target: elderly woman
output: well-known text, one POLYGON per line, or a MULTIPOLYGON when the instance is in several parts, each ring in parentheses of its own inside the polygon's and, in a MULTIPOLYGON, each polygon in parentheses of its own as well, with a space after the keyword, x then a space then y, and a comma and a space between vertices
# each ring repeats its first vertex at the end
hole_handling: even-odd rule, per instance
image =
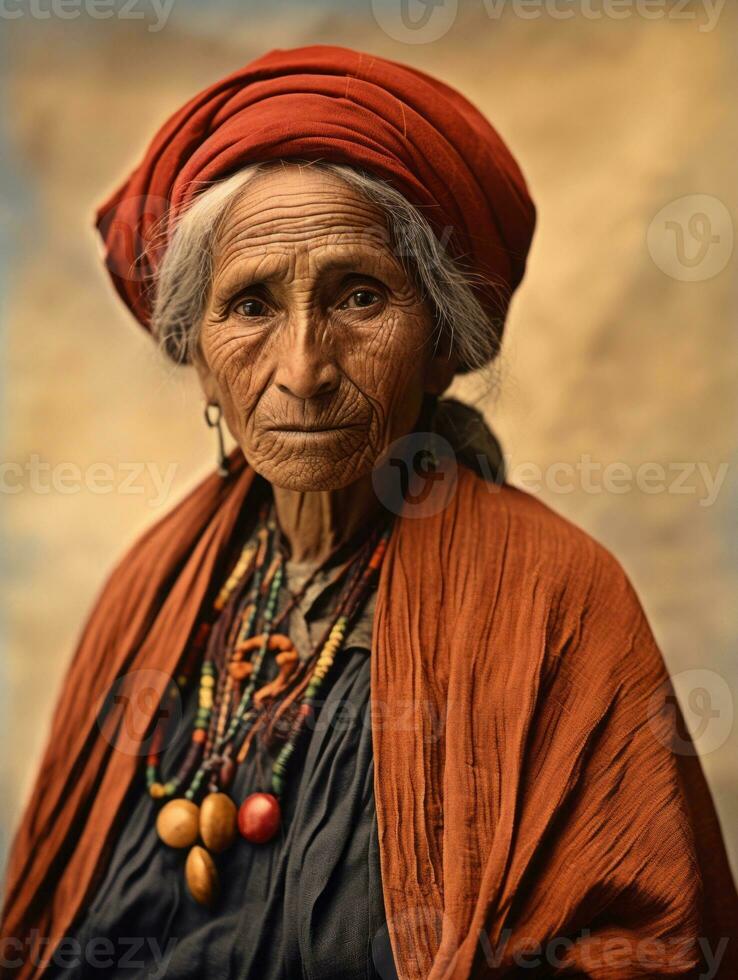
POLYGON ((511 295, 522 278, 535 212, 518 167, 495 131, 458 93, 413 69, 345 49, 315 47, 271 53, 197 96, 167 122, 130 178, 98 213, 109 269, 122 299, 175 361, 193 363, 201 380, 207 422, 219 430, 219 469, 142 538, 114 572, 86 628, 62 691, 41 773, 13 847, 5 911, 3 965, 20 976, 217 978, 447 978, 564 973, 597 978, 734 974, 736 898, 718 826, 698 760, 685 749, 665 669, 636 596, 613 557, 531 497, 503 483, 494 440, 475 413, 440 397, 457 374, 494 359, 511 295), (223 423, 238 443, 230 457, 223 453, 223 423))

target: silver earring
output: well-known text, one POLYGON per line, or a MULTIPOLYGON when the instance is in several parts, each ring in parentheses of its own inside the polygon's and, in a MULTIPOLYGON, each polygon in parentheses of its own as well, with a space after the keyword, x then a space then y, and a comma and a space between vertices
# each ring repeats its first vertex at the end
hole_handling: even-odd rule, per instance
POLYGON ((204 415, 206 423, 210 428, 215 428, 217 433, 217 471, 220 476, 224 478, 230 475, 228 460, 225 451, 224 439, 222 425, 222 411, 220 405, 216 403, 207 403, 204 410, 204 415))

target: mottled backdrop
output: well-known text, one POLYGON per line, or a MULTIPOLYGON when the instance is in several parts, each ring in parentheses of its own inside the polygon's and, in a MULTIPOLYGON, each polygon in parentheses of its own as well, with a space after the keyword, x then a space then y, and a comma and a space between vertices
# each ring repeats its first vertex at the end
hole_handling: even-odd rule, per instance
POLYGON ((2 236, 0 240, 0 337, 3 351, 0 477, 3 561, 0 840, 5 847, 40 752, 57 688, 83 619, 113 561, 141 530, 155 520, 212 464, 214 446, 203 424, 194 379, 167 366, 128 318, 101 272, 91 219, 93 207, 134 162, 154 128, 191 93, 267 49, 321 41, 356 46, 424 68, 460 88, 490 116, 519 157, 539 206, 539 228, 526 281, 515 303, 495 384, 465 381, 458 393, 481 404, 509 454, 510 475, 607 545, 624 564, 642 598, 698 740, 734 861, 738 863, 737 733, 733 725, 738 615, 735 519, 738 343, 732 234, 737 213, 735 11, 716 0, 682 8, 668 2, 462 0, 427 6, 417 0, 338 3, 204 4, 142 0, 108 9, 91 0, 17 2, 0 12, 2 236))

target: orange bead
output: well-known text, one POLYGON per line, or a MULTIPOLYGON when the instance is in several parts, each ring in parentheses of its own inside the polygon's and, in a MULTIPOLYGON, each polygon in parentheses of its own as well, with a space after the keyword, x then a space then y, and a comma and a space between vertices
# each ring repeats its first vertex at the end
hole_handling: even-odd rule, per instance
POLYGON ((234 681, 242 681, 249 677, 253 668, 251 662, 232 661, 229 665, 228 670, 230 675, 234 681))
POLYGON ((253 650, 259 649, 262 645, 264 641, 264 634, 259 635, 248 639, 238 645, 237 650, 242 653, 247 653, 253 650))
POLYGON ((268 648, 271 650, 275 650, 288 651, 294 649, 294 646, 289 637, 282 634, 273 634, 269 639, 268 648))

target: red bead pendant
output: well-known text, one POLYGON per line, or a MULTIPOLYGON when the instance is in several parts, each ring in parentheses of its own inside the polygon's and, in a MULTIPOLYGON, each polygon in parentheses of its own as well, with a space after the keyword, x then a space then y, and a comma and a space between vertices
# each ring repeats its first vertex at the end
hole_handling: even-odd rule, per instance
POLYGON ((253 843, 263 843, 273 838, 279 828, 281 820, 281 808, 278 800, 273 794, 257 792, 249 795, 240 806, 238 814, 238 825, 241 836, 253 843))

